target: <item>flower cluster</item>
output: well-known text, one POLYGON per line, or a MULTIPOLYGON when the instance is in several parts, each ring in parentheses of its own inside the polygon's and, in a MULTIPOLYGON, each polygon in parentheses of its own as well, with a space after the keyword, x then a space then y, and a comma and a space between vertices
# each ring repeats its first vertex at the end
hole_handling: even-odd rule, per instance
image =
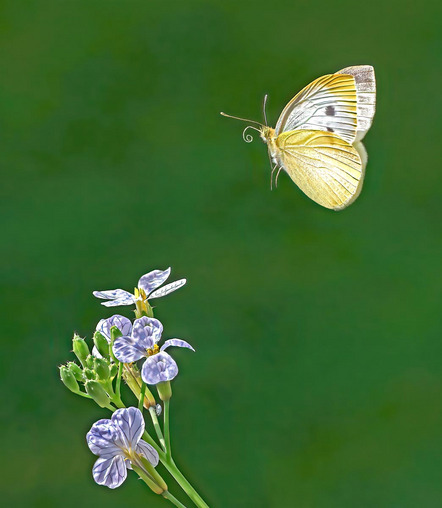
POLYGON ((155 469, 160 460, 197 506, 208 507, 178 470, 171 454, 169 424, 169 403, 172 393, 170 382, 178 375, 178 365, 166 350, 172 346, 195 350, 187 341, 177 338, 166 339, 160 346, 164 325, 155 318, 149 300, 167 295, 184 285, 187 279, 181 279, 163 286, 170 274, 170 267, 166 270, 155 270, 141 276, 133 294, 121 289, 93 292, 95 297, 107 300, 102 304, 107 307, 135 304, 135 317, 133 321, 123 315, 117 314, 99 321, 94 331, 92 351, 85 339, 74 334, 73 351, 80 363, 70 362, 60 367, 60 376, 64 384, 74 393, 93 400, 100 406, 113 412, 111 419, 102 419, 93 424, 86 437, 89 448, 98 457, 91 472, 96 483, 113 489, 121 485, 126 478, 128 469, 133 469, 154 492, 163 496, 177 506, 183 506, 168 490, 167 485, 155 469), (136 398, 136 404, 126 408, 122 390, 122 379, 136 398), (144 408, 148 410, 158 442, 148 432, 143 415, 144 408), (156 388, 164 407, 157 403, 154 395, 148 386, 156 388), (157 418, 162 412, 164 416, 163 429, 157 418))

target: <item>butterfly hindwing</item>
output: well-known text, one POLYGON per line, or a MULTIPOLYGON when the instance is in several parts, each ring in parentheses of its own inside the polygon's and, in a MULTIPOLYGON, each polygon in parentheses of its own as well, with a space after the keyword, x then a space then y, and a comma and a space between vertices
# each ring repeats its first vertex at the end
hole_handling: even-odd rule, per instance
POLYGON ((333 133, 314 130, 296 130, 282 133, 277 137, 276 142, 279 149, 279 156, 281 165, 296 184, 306 195, 319 204, 328 208, 338 210, 343 209, 356 199, 361 189, 364 175, 364 170, 360 155, 354 147, 343 139, 333 133))
POLYGON ((318 78, 298 93, 285 107, 278 120, 275 130, 277 135, 286 132, 300 129, 311 130, 319 130, 334 133, 350 143, 355 140, 357 127, 357 97, 355 76, 343 74, 330 74, 318 78))

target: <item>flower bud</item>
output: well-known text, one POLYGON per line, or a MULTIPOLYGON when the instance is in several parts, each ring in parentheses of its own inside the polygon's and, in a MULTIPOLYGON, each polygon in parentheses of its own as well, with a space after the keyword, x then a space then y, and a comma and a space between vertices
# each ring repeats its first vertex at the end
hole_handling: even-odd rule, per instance
POLYGON ((109 407, 110 399, 106 392, 102 386, 98 381, 88 380, 85 384, 86 391, 91 398, 102 408, 109 407))
MULTIPOLYGON (((141 394, 141 386, 142 380, 139 372, 135 365, 133 365, 129 368, 125 368, 123 371, 123 379, 139 401, 141 394)), ((147 409, 157 404, 153 395, 146 385, 143 405, 147 409)))
POLYGON ((64 365, 60 367, 60 377, 65 386, 71 391, 75 393, 79 393, 79 386, 77 381, 74 375, 71 371, 67 366, 64 365))
POLYGON ((96 331, 93 338, 94 344, 99 353, 105 358, 109 358, 109 344, 107 340, 100 332, 96 331))
POLYGON ((83 366, 85 366, 86 362, 86 359, 90 353, 86 341, 75 334, 73 340, 73 351, 83 366))
POLYGON ((166 401, 170 399, 172 395, 172 391, 170 381, 164 381, 166 382, 161 382, 156 385, 160 399, 163 401, 166 401))
POLYGON ((122 332, 115 326, 112 326, 110 331, 111 335, 111 342, 113 343, 115 339, 120 337, 122 336, 122 332))
POLYGON ((79 381, 83 381, 83 371, 79 365, 73 362, 68 362, 67 366, 68 368, 72 373, 78 382, 79 381))
POLYGON ((83 371, 85 379, 88 380, 95 380, 97 377, 96 373, 92 369, 86 368, 83 371))
POLYGON ((110 371, 109 369, 108 362, 103 358, 95 358, 94 361, 94 369, 97 375, 100 380, 108 380, 110 375, 110 371))
POLYGON ((119 368, 118 365, 116 363, 112 363, 110 366, 110 371, 109 376, 112 380, 118 373, 119 368))
POLYGON ((94 369, 94 361, 95 357, 91 355, 88 355, 86 359, 86 364, 87 368, 92 369, 94 369))
POLYGON ((163 479, 156 470, 154 466, 149 462, 149 460, 142 456, 141 455, 140 460, 144 467, 147 473, 151 476, 154 481, 163 491, 167 491, 168 490, 168 486, 167 485, 163 479))

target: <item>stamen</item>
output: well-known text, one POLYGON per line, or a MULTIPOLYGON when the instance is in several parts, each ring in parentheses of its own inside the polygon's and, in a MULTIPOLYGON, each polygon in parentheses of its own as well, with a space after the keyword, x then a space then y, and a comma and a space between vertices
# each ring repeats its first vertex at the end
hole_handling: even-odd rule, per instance
POLYGON ((160 352, 160 349, 158 345, 156 344, 152 347, 154 348, 148 348, 146 351, 147 355, 150 356, 154 355, 160 352))

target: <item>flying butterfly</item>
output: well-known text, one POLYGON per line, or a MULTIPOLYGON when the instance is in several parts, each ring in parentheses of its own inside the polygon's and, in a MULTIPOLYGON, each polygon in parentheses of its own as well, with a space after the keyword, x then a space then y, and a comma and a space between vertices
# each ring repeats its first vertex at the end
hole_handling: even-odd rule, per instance
POLYGON ((244 130, 243 135, 244 141, 251 142, 254 138, 245 132, 250 128, 259 132, 261 138, 268 146, 269 159, 272 165, 271 183, 276 170, 276 186, 280 170, 284 169, 297 186, 316 203, 333 210, 342 210, 354 202, 361 192, 367 160, 367 153, 361 141, 371 126, 375 112, 376 94, 375 76, 373 67, 368 65, 346 67, 336 73, 323 76, 315 80, 298 93, 284 108, 274 129, 267 125, 266 110, 267 95, 263 104, 264 124, 257 122, 221 113, 221 115, 254 124, 260 127, 249 125, 244 130))

